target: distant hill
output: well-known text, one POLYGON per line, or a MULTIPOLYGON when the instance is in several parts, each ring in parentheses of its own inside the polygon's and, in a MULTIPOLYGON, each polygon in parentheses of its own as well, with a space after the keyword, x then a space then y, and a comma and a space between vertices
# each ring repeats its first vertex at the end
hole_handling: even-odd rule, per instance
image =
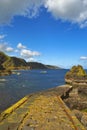
POLYGON ((36 62, 28 62, 28 66, 30 66, 30 69, 47 69, 47 68, 44 64, 36 62))
POLYGON ((3 63, 3 65, 5 68, 16 69, 21 69, 28 68, 27 62, 23 59, 15 57, 11 57, 3 63))
POLYGON ((9 69, 4 67, 3 64, 5 61, 9 59, 9 57, 2 52, 0 52, 0 76, 8 75, 12 73, 11 72, 9 69))
POLYGON ((10 58, 10 57, 5 54, 6 53, 0 52, 0 64, 2 64, 10 58))
POLYGON ((46 65, 47 68, 50 69, 63 69, 57 66, 50 65, 46 65))
POLYGON ((23 59, 15 57, 11 57, 2 52, 0 52, 0 64, 3 68, 11 70, 14 69, 28 69, 28 66, 27 62, 23 59))
POLYGON ((50 65, 45 65, 41 63, 35 62, 28 62, 28 66, 30 66, 30 69, 61 69, 59 67, 50 65))
POLYGON ((61 69, 59 67, 50 65, 45 65, 41 63, 35 62, 27 62, 23 59, 15 57, 11 57, 2 52, 0 52, 0 66, 1 64, 0 68, 3 70, 4 69, 14 70, 17 69, 15 70, 19 69, 17 70, 22 69, 61 69))

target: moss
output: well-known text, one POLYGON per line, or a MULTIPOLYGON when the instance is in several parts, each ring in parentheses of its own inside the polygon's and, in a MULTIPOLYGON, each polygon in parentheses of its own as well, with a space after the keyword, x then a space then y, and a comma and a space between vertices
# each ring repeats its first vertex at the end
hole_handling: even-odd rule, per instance
POLYGON ((87 112, 87 109, 83 109, 82 112, 87 112))
POLYGON ((77 65, 79 66, 73 66, 70 71, 66 73, 65 78, 70 79, 76 79, 80 78, 87 77, 86 71, 85 71, 81 65, 77 65))

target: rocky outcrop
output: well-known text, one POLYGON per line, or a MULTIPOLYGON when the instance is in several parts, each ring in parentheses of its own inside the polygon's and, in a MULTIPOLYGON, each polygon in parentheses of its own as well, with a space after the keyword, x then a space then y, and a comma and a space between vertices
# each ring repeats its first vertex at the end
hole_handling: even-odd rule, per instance
POLYGON ((66 73, 65 78, 65 82, 71 85, 72 85, 72 89, 69 94, 68 98, 64 99, 64 101, 70 109, 74 112, 76 116, 79 120, 85 127, 87 130, 87 75, 85 71, 82 66, 78 65, 79 66, 73 66, 70 71, 66 73))
POLYGON ((78 84, 83 83, 87 83, 87 76, 86 72, 81 65, 77 65, 79 66, 74 66, 70 69, 71 70, 67 72, 65 76, 65 82, 71 84, 76 84, 80 83, 78 84))

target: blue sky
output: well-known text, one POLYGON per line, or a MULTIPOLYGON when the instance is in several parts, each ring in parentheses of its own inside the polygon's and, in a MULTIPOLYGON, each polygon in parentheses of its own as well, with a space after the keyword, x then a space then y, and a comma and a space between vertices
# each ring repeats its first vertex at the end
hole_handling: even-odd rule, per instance
POLYGON ((0 2, 1 7, 0 8, 0 51, 4 51, 7 54, 11 56, 17 56, 23 58, 28 61, 34 61, 41 62, 47 64, 56 65, 65 68, 69 68, 73 65, 77 65, 80 64, 87 68, 87 0, 81 1, 83 0, 66 0, 66 2, 63 0, 59 0, 59 2, 56 0, 33 0, 32 2, 29 0, 15 0, 15 3, 10 0, 3 0, 3 2, 0 2), (75 11, 73 11, 73 6, 75 9, 75 11), (24 7, 24 2, 26 2, 25 6, 24 7), (20 7, 16 5, 20 4, 20 7))

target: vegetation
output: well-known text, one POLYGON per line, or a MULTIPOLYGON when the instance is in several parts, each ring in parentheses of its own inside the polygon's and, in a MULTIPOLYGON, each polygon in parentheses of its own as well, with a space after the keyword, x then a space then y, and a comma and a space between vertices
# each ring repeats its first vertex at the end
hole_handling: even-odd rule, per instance
POLYGON ((25 60, 20 58, 12 57, 11 57, 3 63, 3 65, 5 68, 14 69, 23 69, 25 66, 27 69, 28 66, 25 60))
POLYGON ((77 65, 79 66, 73 66, 70 71, 66 73, 65 78, 68 79, 78 79, 87 77, 86 71, 85 71, 81 65, 77 65))
POLYGON ((1 52, 0 53, 0 75, 6 75, 11 73, 11 70, 18 70, 25 69, 23 70, 32 69, 59 69, 59 68, 55 66, 45 65, 41 63, 35 62, 27 62, 23 59, 20 58, 7 56, 5 53, 1 52))
POLYGON ((0 66, 0 71, 5 70, 5 69, 1 63, 0 66))
POLYGON ((47 69, 47 68, 44 64, 36 62, 28 62, 28 66, 30 66, 30 69, 47 69))
POLYGON ((61 68, 57 66, 47 65, 45 66, 49 69, 61 69, 61 68))

